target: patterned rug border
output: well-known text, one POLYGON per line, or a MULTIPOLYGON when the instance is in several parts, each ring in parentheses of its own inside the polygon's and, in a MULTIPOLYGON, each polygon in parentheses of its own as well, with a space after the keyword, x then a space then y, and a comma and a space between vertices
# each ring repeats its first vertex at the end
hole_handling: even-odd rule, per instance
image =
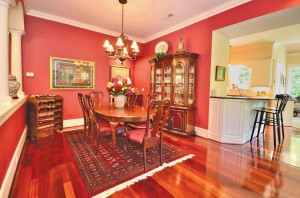
POLYGON ((188 155, 183 157, 176 160, 172 161, 168 163, 164 163, 163 165, 156 168, 148 172, 138 176, 130 180, 113 187, 94 196, 92 197, 94 198, 98 198, 107 197, 118 191, 122 190, 134 184, 139 181, 143 180, 151 176, 155 173, 160 171, 167 167, 170 167, 182 162, 195 156, 194 154, 190 154, 188 155))

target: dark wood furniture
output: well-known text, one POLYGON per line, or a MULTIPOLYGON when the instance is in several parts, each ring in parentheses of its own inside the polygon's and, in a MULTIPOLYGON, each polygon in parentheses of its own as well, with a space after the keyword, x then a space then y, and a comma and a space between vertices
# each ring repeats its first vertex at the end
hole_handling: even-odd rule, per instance
POLYGON ((157 61, 153 60, 152 58, 149 62, 151 66, 150 77, 150 93, 158 95, 158 100, 167 99, 171 100, 171 106, 170 115, 165 125, 166 131, 175 134, 186 136, 195 135, 195 90, 196 64, 198 56, 199 55, 195 53, 185 52, 183 53, 171 54, 160 57, 157 61))
MULTIPOLYGON (((102 119, 97 116, 94 107, 98 106, 102 103, 97 103, 94 101, 93 101, 91 96, 89 95, 85 95, 87 106, 89 111, 89 115, 91 123, 93 134, 93 139, 92 143, 94 143, 94 140, 97 139, 97 144, 96 150, 98 151, 99 146, 101 137, 106 136, 112 135, 113 131, 109 123, 102 119)), ((125 131, 125 127, 123 125, 119 125, 117 124, 114 128, 115 133, 118 131, 124 132, 125 131)))
POLYGON ((136 105, 143 106, 143 95, 141 94, 137 94, 136 103, 136 105))
POLYGON ((109 103, 103 102, 104 103, 95 104, 94 109, 96 114, 101 118, 106 120, 110 122, 111 127, 112 131, 112 139, 113 149, 115 149, 116 145, 116 127, 119 123, 130 122, 142 122, 147 120, 147 109, 141 106, 136 105, 132 108, 116 108, 113 103, 109 103))
MULTIPOLYGON (((135 128, 133 129, 142 128, 146 128, 146 122, 127 122, 125 123, 126 127, 135 128)), ((146 102, 147 106, 151 100, 155 100, 157 99, 157 95, 155 94, 148 94, 147 99, 147 104, 146 102)), ((151 120, 150 121, 151 123, 151 120)))
POLYGON ((90 140, 91 132, 91 123, 90 116, 87 104, 85 99, 85 95, 81 94, 83 93, 78 93, 78 97, 79 103, 81 107, 83 113, 84 119, 84 129, 85 137, 86 141, 89 141, 90 140))
POLYGON ((282 113, 284 110, 289 98, 289 95, 285 94, 278 94, 277 96, 276 94, 277 103, 275 108, 271 108, 263 107, 255 108, 256 114, 252 131, 250 142, 252 141, 256 126, 256 124, 258 124, 258 128, 257 137, 258 137, 262 124, 263 126, 263 132, 264 134, 266 124, 271 124, 273 125, 273 129, 274 149, 276 146, 276 127, 277 129, 278 142, 280 143, 281 140, 280 133, 281 130, 283 138, 284 138, 284 132, 283 117, 282 113), (260 114, 259 119, 257 121, 259 113, 260 114))
MULTIPOLYGON (((147 116, 146 127, 142 129, 127 130, 130 128, 126 128, 126 131, 124 134, 125 138, 126 141, 130 140, 130 141, 135 143, 136 144, 142 145, 143 152, 144 170, 146 172, 147 172, 146 163, 146 152, 148 148, 150 148, 158 146, 159 148, 160 161, 160 165, 164 164, 163 163, 162 156, 162 145, 163 137, 164 131, 163 133, 165 123, 169 114, 170 108, 170 101, 168 100, 153 100, 148 103, 147 108, 147 116), (155 112, 152 119, 151 113, 154 108, 155 112), (150 121, 151 117, 153 122, 152 127, 150 125, 150 121)), ((126 142, 125 145, 126 147, 126 142)))
POLYGON ((34 95, 28 98, 28 112, 27 110, 28 116, 28 134, 31 139, 37 139, 51 135, 55 132, 60 132, 63 128, 63 98, 58 95, 34 95))

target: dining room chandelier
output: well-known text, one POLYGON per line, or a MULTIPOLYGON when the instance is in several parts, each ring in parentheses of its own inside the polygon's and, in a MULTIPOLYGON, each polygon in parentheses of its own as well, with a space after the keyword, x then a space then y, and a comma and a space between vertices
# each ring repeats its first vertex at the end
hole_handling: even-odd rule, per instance
POLYGON ((122 5, 122 32, 120 36, 118 38, 116 44, 116 51, 113 47, 109 42, 108 40, 105 40, 103 47, 105 48, 105 52, 109 58, 113 59, 114 60, 118 59, 120 60, 122 65, 123 65, 123 61, 127 60, 125 59, 127 58, 131 60, 135 60, 139 51, 139 49, 136 41, 133 41, 131 47, 131 54, 129 54, 128 49, 128 37, 123 33, 124 13, 124 4, 128 3, 127 2, 127 0, 119 0, 119 4, 120 2, 122 5))

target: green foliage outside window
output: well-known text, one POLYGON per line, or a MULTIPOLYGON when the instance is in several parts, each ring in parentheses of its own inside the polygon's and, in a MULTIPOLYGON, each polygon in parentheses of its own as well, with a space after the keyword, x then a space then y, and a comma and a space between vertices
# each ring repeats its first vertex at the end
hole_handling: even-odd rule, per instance
POLYGON ((289 92, 290 92, 289 94, 295 97, 298 96, 300 96, 300 67, 294 67, 289 69, 289 92))

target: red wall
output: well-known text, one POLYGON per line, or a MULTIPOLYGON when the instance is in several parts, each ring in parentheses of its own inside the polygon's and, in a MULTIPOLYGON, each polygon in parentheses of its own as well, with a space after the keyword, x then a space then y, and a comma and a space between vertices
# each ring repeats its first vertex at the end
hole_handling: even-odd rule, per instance
MULTIPOLYGON (((77 93, 80 92, 87 93, 90 91, 76 90, 55 90, 50 90, 50 56, 64 58, 91 61, 95 62, 95 89, 103 91, 106 95, 104 100, 108 101, 108 95, 106 91, 106 86, 109 79, 110 69, 110 65, 120 65, 120 61, 112 61, 105 55, 102 45, 107 38, 112 43, 116 43, 116 38, 102 34, 79 28, 43 19, 30 16, 26 16, 25 24, 26 30, 26 34, 22 40, 23 66, 23 90, 27 95, 44 94, 56 94, 61 95, 64 99, 64 119, 69 119, 82 118, 82 113, 77 98, 77 93), (34 72, 35 76, 31 78, 25 76, 26 72, 34 72)), ((131 68, 132 74, 134 73, 134 62, 130 61, 127 61, 123 64, 131 68)), ((134 75, 131 75, 132 80, 134 83, 134 75)))
MULTIPOLYGON (((109 39, 112 44, 117 40, 114 37, 55 22, 29 16, 26 16, 25 24, 26 30, 26 34, 22 40, 23 56, 23 84, 25 93, 29 95, 36 94, 58 94, 64 96, 64 119, 81 118, 82 114, 77 101, 77 93, 80 91, 50 91, 50 72, 50 56, 91 61, 96 62, 96 90, 103 90, 108 98, 108 94, 104 91, 109 77, 109 72, 111 63, 104 53, 102 46, 105 39, 109 39), (25 72, 35 72, 35 78, 25 77, 25 72)), ((167 41, 169 45, 168 53, 174 53, 179 39, 182 38, 184 42, 186 51, 194 52, 199 54, 197 70, 196 95, 197 95, 196 106, 196 126, 207 130, 208 126, 209 84, 210 80, 211 46, 212 31, 229 25, 300 4, 300 0, 252 0, 252 1, 227 11, 204 20, 140 46, 141 55, 135 62, 129 61, 125 64, 131 68, 131 77, 136 86, 140 89, 145 88, 144 94, 149 94, 149 65, 148 61, 154 54, 154 47, 157 42, 163 40, 167 41)))
POLYGON ((25 128, 25 104, 24 104, 7 120, 0 127, 0 149, 1 153, 0 158, 0 186, 2 186, 3 180, 5 176, 13 155, 16 149, 21 136, 25 128))
POLYGON ((177 44, 180 38, 182 38, 184 43, 185 51, 195 52, 199 54, 197 66, 196 97, 196 126, 201 128, 208 129, 209 94, 210 86, 211 49, 212 35, 212 31, 233 24, 273 12, 293 6, 300 5, 300 0, 253 0, 250 2, 196 23, 187 27, 147 43, 144 47, 144 56, 136 61, 135 67, 136 69, 135 78, 136 82, 139 82, 138 87, 139 88, 145 87, 145 94, 149 92, 150 70, 150 66, 147 61, 154 55, 155 44, 162 40, 167 42, 169 46, 168 53, 175 53, 177 48, 177 44))

